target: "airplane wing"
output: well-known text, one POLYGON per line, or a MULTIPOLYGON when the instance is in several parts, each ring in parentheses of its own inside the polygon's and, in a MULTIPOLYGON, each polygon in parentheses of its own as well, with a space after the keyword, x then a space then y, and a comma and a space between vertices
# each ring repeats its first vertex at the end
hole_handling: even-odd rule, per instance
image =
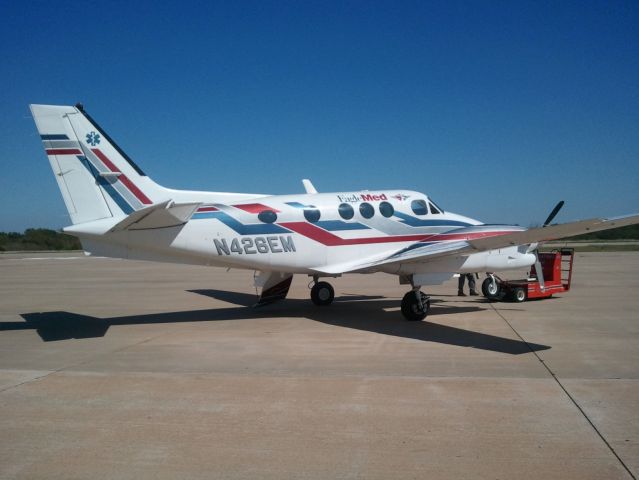
POLYGON ((466 253, 472 253, 468 241, 456 241, 454 242, 424 243, 420 242, 415 243, 405 248, 366 259, 319 267, 312 269, 318 272, 334 275, 345 273, 359 273, 369 271, 374 271, 376 267, 396 263, 425 262, 443 256, 466 253))
POLYGON ((562 224, 552 225, 545 227, 534 228, 519 232, 515 232, 504 235, 477 239, 469 241, 471 248, 476 251, 483 251, 519 245, 544 242, 577 235, 626 226, 639 223, 639 214, 628 215, 606 219, 598 218, 562 224))
POLYGON ((519 245, 525 245, 543 242, 586 233, 621 227, 639 223, 639 214, 635 214, 607 219, 601 218, 515 231, 504 234, 474 238, 472 234, 476 233, 477 227, 473 227, 455 230, 456 237, 463 237, 454 241, 438 241, 435 235, 401 249, 365 259, 315 268, 318 272, 332 274, 372 271, 377 267, 390 264, 427 262, 444 256, 459 255, 469 255, 474 253, 519 245), (464 234, 468 234, 468 238, 463 239, 464 234))

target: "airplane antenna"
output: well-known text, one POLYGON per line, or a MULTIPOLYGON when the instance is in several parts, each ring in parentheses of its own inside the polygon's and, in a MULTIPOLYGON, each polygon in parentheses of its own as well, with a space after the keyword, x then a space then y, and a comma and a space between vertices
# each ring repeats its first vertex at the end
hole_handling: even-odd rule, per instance
POLYGON ((318 193, 311 181, 308 179, 303 179, 302 182, 304 187, 307 194, 316 194, 318 193))

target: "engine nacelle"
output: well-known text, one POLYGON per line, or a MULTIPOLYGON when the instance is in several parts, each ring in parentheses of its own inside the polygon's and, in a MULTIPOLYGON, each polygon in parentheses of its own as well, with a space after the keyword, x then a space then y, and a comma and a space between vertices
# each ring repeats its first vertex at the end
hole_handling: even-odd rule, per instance
POLYGON ((474 254, 469 256, 467 260, 463 265, 463 270, 472 272, 479 271, 495 271, 524 268, 533 265, 536 260, 535 253, 528 253, 526 246, 511 247, 474 254))

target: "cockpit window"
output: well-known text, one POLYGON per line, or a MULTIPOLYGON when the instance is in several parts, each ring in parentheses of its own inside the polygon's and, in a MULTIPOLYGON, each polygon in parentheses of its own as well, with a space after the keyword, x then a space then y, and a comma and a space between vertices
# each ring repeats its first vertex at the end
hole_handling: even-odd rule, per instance
POLYGON ((421 200, 413 200, 411 203, 411 208, 413 212, 417 215, 427 215, 428 211, 427 206, 425 201, 420 199, 421 200))
POLYGON ((443 213, 443 210, 439 207, 431 200, 430 199, 429 204, 430 210, 432 214, 439 214, 443 213))
POLYGON ((341 203, 338 208, 338 212, 341 217, 346 220, 348 220, 352 219, 354 215, 354 211, 353 207, 349 204, 345 203, 341 203))

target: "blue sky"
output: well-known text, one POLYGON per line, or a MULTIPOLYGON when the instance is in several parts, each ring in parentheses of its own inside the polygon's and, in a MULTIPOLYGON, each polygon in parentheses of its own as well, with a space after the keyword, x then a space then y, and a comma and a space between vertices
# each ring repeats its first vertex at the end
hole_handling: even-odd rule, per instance
POLYGON ((542 222, 557 200, 567 200, 558 221, 639 212, 639 2, 398 2, 311 2, 141 2, 7 2, 0 5, 1 106, 0 127, 0 232, 40 226, 58 228, 70 223, 28 110, 28 103, 71 104, 82 101, 87 111, 156 182, 172 188, 277 193, 302 192, 301 178, 310 177, 320 191, 396 188, 423 190, 446 209, 491 222, 529 224, 542 222))

